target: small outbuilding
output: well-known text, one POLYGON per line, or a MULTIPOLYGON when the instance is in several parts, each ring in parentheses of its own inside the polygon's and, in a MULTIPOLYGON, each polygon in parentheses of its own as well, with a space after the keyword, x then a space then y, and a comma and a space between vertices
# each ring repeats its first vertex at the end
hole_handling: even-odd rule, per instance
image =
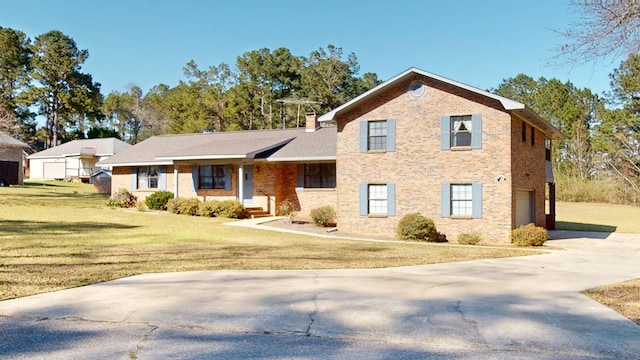
POLYGON ((0 133, 0 186, 19 185, 23 185, 24 174, 23 157, 24 149, 29 147, 28 145, 4 133, 0 133))
POLYGON ((111 171, 100 168, 100 169, 96 171, 90 175, 90 181, 94 186, 96 193, 103 194, 111 194, 111 171))
POLYGON ((117 153, 132 146, 116 138, 101 138, 99 139, 90 139, 74 140, 33 154, 29 156, 30 162, 30 179, 78 179, 88 182, 92 173, 100 169, 96 165, 97 162, 104 160, 117 153))

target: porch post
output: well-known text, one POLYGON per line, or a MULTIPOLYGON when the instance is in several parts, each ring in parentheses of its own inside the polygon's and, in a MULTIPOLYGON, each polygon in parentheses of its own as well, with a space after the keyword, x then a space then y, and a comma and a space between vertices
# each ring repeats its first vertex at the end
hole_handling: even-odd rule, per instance
POLYGON ((238 167, 238 201, 243 204, 244 204, 244 172, 243 163, 241 162, 238 167))
POLYGON ((174 172, 173 170, 174 176, 174 198, 180 197, 179 196, 179 172, 178 165, 174 163, 174 172))

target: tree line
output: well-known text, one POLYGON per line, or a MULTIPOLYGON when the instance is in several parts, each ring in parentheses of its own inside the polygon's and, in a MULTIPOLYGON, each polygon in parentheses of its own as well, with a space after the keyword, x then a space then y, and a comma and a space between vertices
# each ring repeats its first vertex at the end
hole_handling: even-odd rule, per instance
POLYGON ((114 91, 103 97, 99 84, 88 74, 82 72, 82 66, 89 56, 89 51, 79 49, 72 38, 56 30, 37 36, 33 42, 22 31, 0 27, 0 130, 32 144, 36 138, 43 140, 46 148, 77 138, 115 136, 134 144, 153 135, 238 130, 288 128, 304 125, 304 112, 311 111, 322 113, 330 110, 380 83, 376 74, 369 73, 359 76, 359 65, 355 53, 345 54, 341 48, 332 45, 312 51, 308 56, 293 55, 287 48, 253 50, 238 56, 234 65, 223 63, 202 69, 192 60, 183 67, 184 78, 174 87, 160 83, 145 93, 140 87, 133 85, 123 92, 114 91), (45 126, 38 130, 36 119, 38 115, 45 119, 45 126))

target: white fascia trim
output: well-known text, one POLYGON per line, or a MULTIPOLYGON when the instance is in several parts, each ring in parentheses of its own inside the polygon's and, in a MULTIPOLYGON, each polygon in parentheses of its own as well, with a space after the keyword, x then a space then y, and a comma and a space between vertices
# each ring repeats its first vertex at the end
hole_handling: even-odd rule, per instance
POLYGON ((243 159, 248 157, 244 154, 239 154, 237 155, 212 155, 190 156, 191 155, 185 156, 165 156, 155 157, 159 161, 164 161, 168 160, 173 161, 178 161, 201 160, 206 160, 229 159, 243 159))
POLYGON ((317 157, 299 157, 277 158, 273 159, 271 158, 267 158, 268 163, 269 162, 289 162, 322 161, 334 161, 336 160, 336 156, 321 156, 317 157))
POLYGON ((413 73, 419 74, 423 76, 427 77, 482 95, 499 101, 506 110, 524 109, 525 105, 507 98, 482 90, 466 84, 462 83, 437 75, 436 75, 413 67, 405 71, 355 98, 333 110, 319 117, 317 121, 333 121, 337 113, 348 108, 373 94, 378 92, 387 87, 394 84, 397 81, 413 73))
POLYGON ((64 156, 38 156, 30 155, 26 158, 31 159, 59 159, 63 157, 64 156))
POLYGON ((146 166, 167 165, 171 165, 174 163, 170 161, 154 161, 152 162, 140 162, 118 163, 113 163, 105 162, 107 163, 99 162, 95 165, 99 166, 110 166, 114 167, 133 166, 146 166))

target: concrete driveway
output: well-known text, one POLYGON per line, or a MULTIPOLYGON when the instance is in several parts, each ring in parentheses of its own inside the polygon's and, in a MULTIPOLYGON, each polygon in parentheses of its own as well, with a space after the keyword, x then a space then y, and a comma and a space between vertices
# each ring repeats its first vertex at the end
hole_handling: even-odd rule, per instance
POLYGON ((640 277, 640 235, 555 232, 549 244, 566 249, 535 256, 374 270, 252 271, 210 271, 141 275, 75 289, 0 302, 0 357, 11 359, 165 359, 236 359, 240 358, 293 359, 640 359, 640 327, 613 311, 579 294, 583 289, 640 277))

